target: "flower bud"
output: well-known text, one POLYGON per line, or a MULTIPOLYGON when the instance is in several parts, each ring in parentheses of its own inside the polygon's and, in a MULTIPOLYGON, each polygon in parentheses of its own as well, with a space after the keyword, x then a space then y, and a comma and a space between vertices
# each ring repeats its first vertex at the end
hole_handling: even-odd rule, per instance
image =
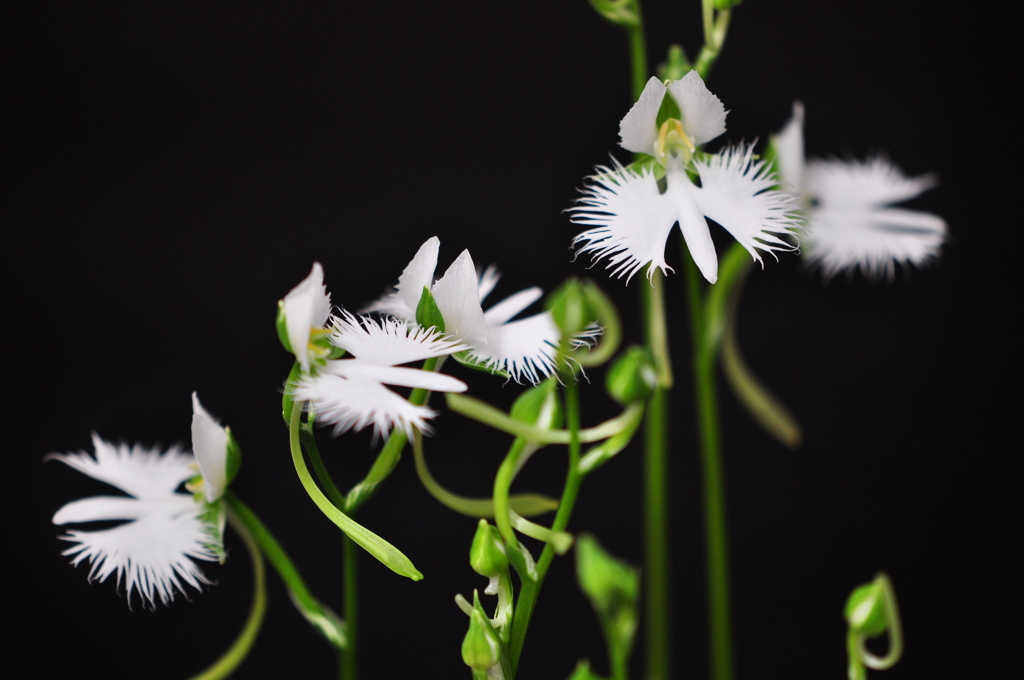
POLYGON ((595 320, 595 316, 590 309, 579 281, 575 277, 570 277, 558 288, 549 295, 545 305, 550 312, 556 324, 561 331, 563 338, 571 338, 581 333, 591 322, 595 320))
POLYGON ((715 9, 721 11, 732 9, 742 3, 742 0, 713 0, 713 4, 715 9))
POLYGON ((581 534, 576 541, 577 577, 580 587, 592 602, 596 610, 603 615, 614 614, 623 609, 630 610, 635 608, 639 593, 639 576, 636 569, 604 550, 591 534, 581 534))
POLYGON ((470 565, 477 574, 490 578, 495 577, 507 569, 509 564, 504 545, 496 528, 483 519, 480 519, 470 550, 470 565))
POLYGON ((477 670, 486 670, 500 663, 501 656, 501 643, 488 618, 480 605, 478 595, 474 594, 475 605, 470 616, 470 625, 462 645, 462 655, 464 663, 471 668, 477 670))
POLYGON ((626 404, 646 400, 652 393, 657 385, 658 380, 653 359, 647 349, 637 346, 631 346, 614 361, 606 376, 606 389, 609 395, 620 404, 626 404))
POLYGON ((844 614, 849 626, 850 632, 867 637, 875 637, 885 632, 888 626, 883 586, 878 578, 870 583, 859 586, 851 594, 847 602, 844 614))

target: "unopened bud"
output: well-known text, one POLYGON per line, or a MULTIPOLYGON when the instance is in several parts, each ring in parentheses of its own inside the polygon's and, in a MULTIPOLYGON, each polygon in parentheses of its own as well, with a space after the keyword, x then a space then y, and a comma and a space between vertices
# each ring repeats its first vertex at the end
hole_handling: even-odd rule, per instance
POLYGON ((631 346, 614 361, 607 374, 606 381, 606 388, 609 395, 620 404, 627 404, 645 400, 653 393, 658 381, 654 361, 647 349, 637 346, 631 346))
POLYGON ((475 605, 470 617, 470 625, 462 645, 462 655, 464 663, 471 668, 477 670, 486 670, 500 663, 501 644, 497 634, 480 606, 478 597, 475 596, 475 605))
POLYGON ((874 637, 884 633, 888 625, 883 585, 878 578, 870 583, 859 586, 851 593, 845 608, 845 617, 852 633, 868 637, 874 637))
POLYGON ((496 528, 483 519, 480 519, 470 550, 470 565, 476 573, 489 578, 495 577, 507 569, 509 564, 504 545, 496 528))

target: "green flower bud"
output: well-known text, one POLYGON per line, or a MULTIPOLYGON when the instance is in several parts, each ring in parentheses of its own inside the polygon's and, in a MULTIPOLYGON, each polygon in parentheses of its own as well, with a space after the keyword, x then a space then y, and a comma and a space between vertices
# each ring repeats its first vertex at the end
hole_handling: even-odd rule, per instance
POLYGON ((501 643, 487 616, 482 609, 478 595, 474 592, 474 607, 470 617, 470 625, 462 645, 462 657, 467 666, 475 670, 486 670, 500 663, 501 657, 501 643))
POLYGON ((873 637, 883 634, 888 626, 883 586, 879 579, 870 583, 862 585, 854 589, 847 602, 844 613, 851 632, 862 636, 873 637))
POLYGON ((496 528, 488 523, 485 519, 480 519, 470 550, 470 565, 477 574, 490 578, 495 577, 507 569, 509 564, 504 545, 496 528))
POLYGON ((510 410, 510 416, 515 420, 542 429, 554 429, 560 427, 562 423, 562 414, 559 400, 555 388, 557 384, 555 378, 549 378, 535 387, 529 388, 518 397, 510 410))
POLYGON ((713 0, 713 4, 715 9, 721 11, 732 9, 742 3, 742 0, 713 0))
POLYGON ((648 350, 638 346, 631 346, 614 361, 606 376, 606 388, 609 395, 620 404, 626 404, 646 400, 653 392, 658 382, 654 361, 648 350))
POLYGON ((639 594, 639 573, 635 568, 604 550, 591 534, 581 534, 576 541, 577 577, 580 587, 592 602, 596 610, 603 616, 614 615, 623 609, 634 610, 639 594))
POLYGON ((445 325, 443 317, 429 288, 425 286, 416 310, 416 323, 425 329, 436 328, 439 333, 445 333, 445 325))
POLYGON ((681 79, 692 69, 692 65, 689 61, 682 47, 677 44, 672 44, 669 48, 666 62, 662 63, 658 68, 658 78, 663 81, 668 80, 672 81, 681 79))
POLYGON ((589 306, 578 279, 571 277, 549 295, 545 304, 546 308, 550 311, 555 322, 561 331, 563 338, 571 338, 581 333, 596 318, 589 306))

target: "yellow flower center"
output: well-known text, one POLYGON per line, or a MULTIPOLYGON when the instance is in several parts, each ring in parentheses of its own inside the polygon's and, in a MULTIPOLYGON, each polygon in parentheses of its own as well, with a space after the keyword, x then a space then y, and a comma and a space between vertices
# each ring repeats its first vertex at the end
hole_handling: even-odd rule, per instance
POLYGON ((658 138, 655 144, 655 157, 662 166, 667 166, 670 160, 679 160, 685 168, 689 163, 695 150, 693 139, 686 133, 680 120, 671 117, 660 126, 658 138))

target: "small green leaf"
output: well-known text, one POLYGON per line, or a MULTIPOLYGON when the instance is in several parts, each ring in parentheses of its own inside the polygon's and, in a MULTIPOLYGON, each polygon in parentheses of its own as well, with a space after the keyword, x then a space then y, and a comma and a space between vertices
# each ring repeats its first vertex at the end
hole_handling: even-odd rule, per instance
POLYGON ((602 676, 598 675, 591 670, 589 660, 585 659, 580 659, 571 676, 569 676, 568 680, 605 680, 602 676))

